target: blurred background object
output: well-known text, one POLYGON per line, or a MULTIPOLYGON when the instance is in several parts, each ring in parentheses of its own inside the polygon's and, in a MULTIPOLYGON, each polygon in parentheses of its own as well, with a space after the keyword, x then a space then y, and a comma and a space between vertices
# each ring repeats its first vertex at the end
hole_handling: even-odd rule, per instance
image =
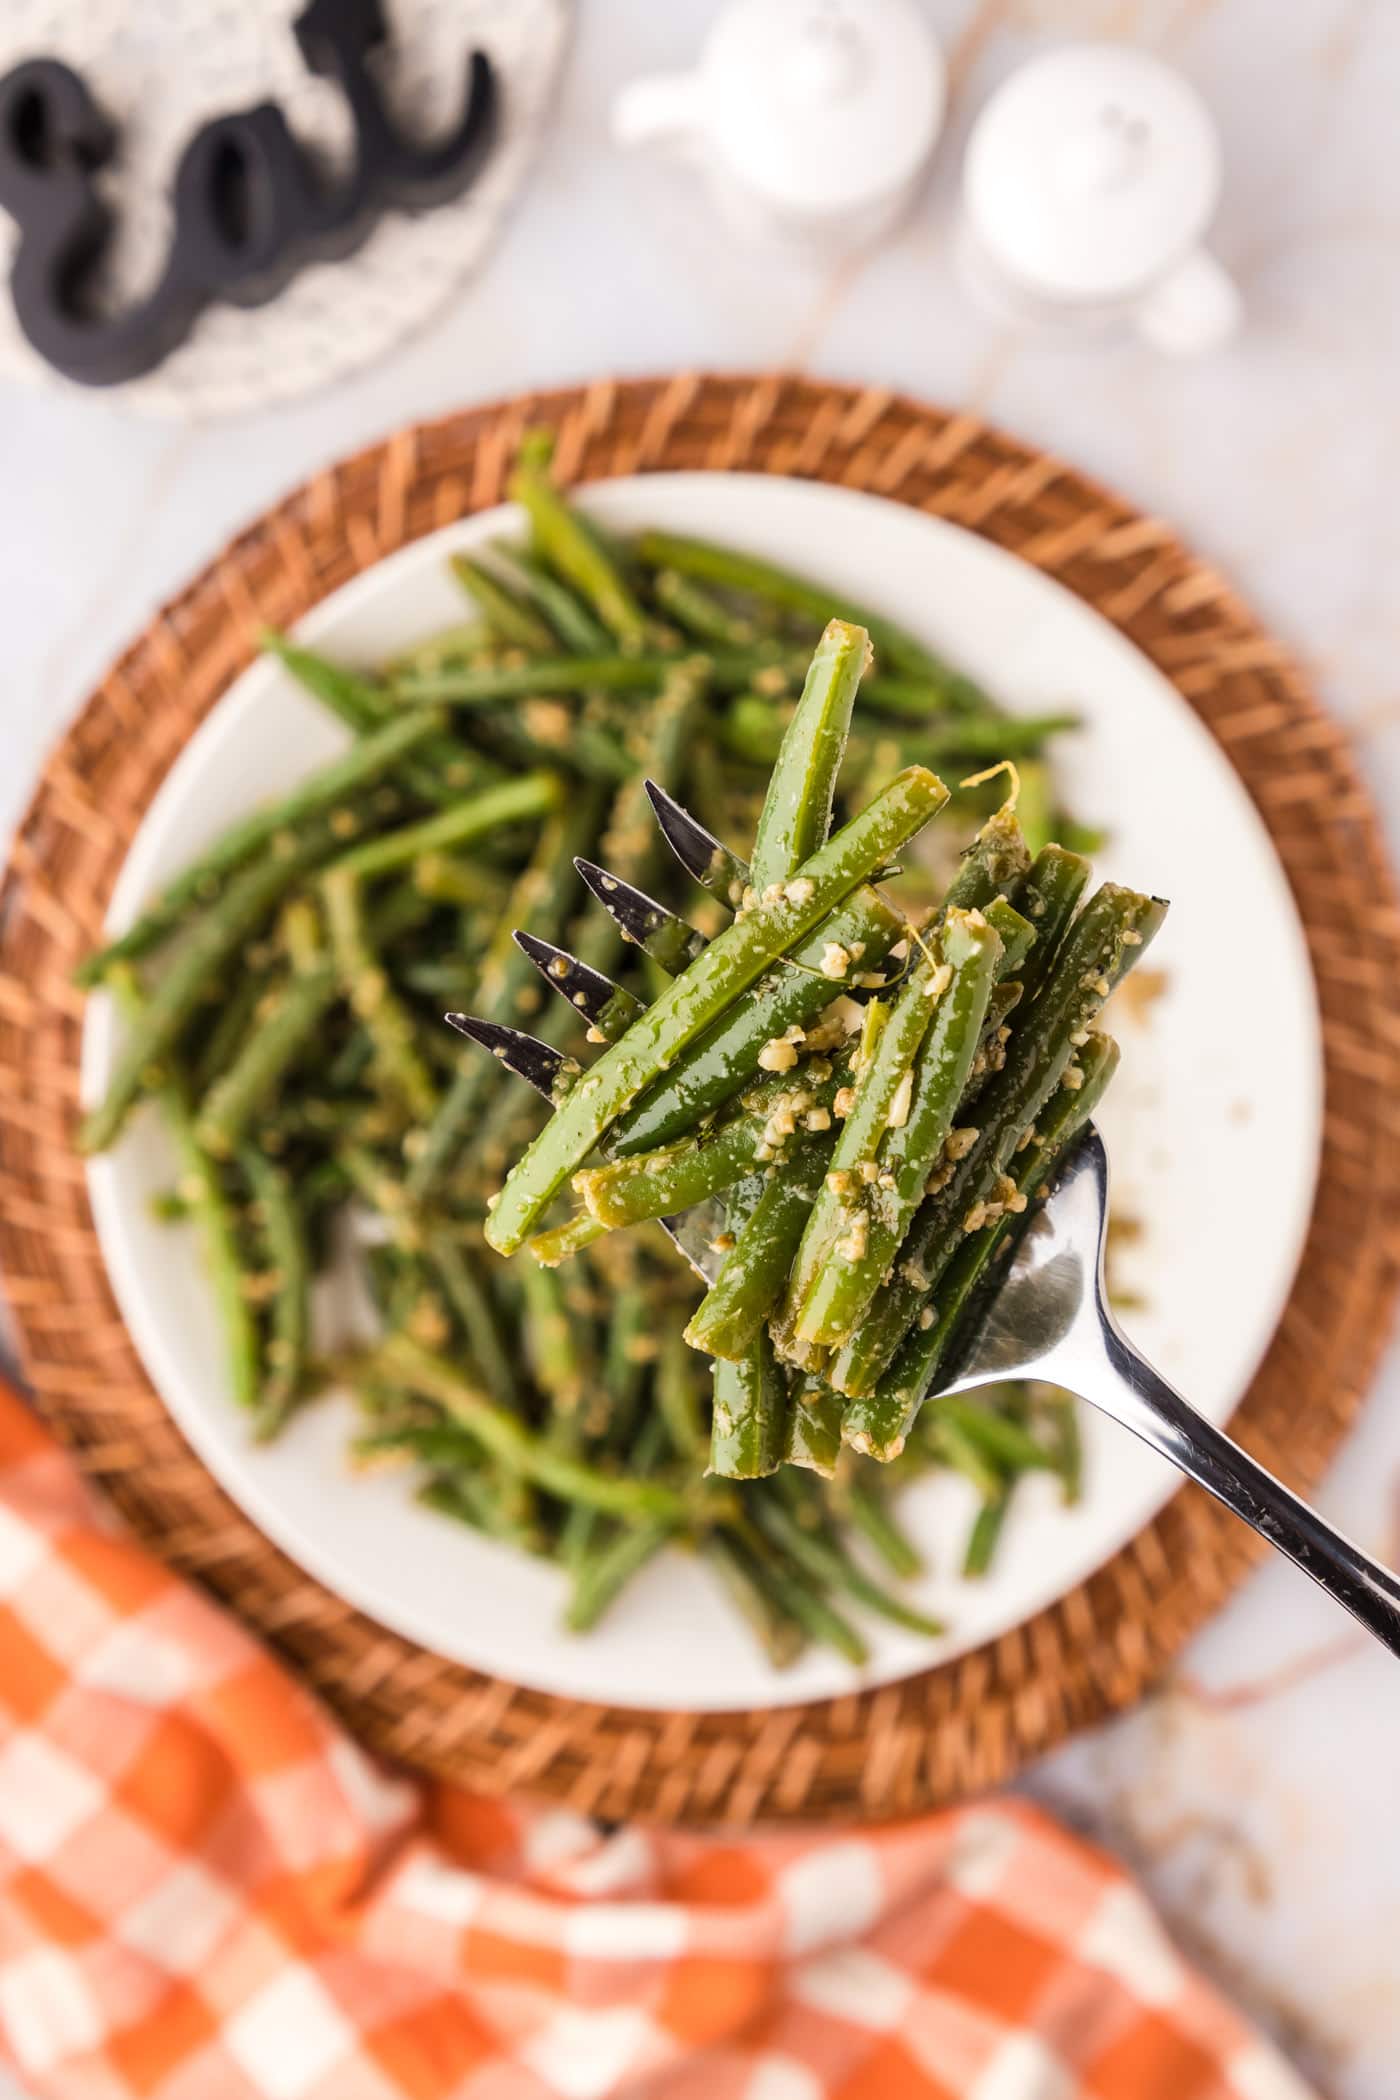
MULTIPOLYGON (((435 142, 461 120, 467 55, 478 46, 490 57, 501 109, 498 141, 465 194, 420 214, 390 211, 350 259, 311 263, 266 307, 219 306, 205 313, 193 337, 155 370, 123 388, 124 404, 154 413, 192 418, 239 413, 325 387, 385 353, 436 315, 486 253, 537 151, 567 33, 569 0, 390 0, 390 45, 372 61, 391 117, 405 134, 435 142)), ((115 210, 115 233, 103 255, 99 288, 102 307, 120 312, 147 298, 161 276, 172 241, 171 185, 189 136, 210 119, 273 101, 331 186, 347 179, 356 151, 356 122, 339 83, 309 70, 298 44, 289 0, 247 0, 239 7, 206 7, 201 0, 7 0, 0 23, 0 72, 46 54, 77 68, 94 100, 120 130, 120 150, 99 189, 115 210)), ((27 341, 8 298, 0 302, 0 372, 33 381, 53 377, 27 341)), ((18 237, 14 224, 0 212, 0 268, 8 275, 18 237)))
POLYGON ((633 79, 613 103, 613 132, 628 147, 665 143, 688 157, 705 176, 735 227, 751 238, 787 241, 819 254, 845 252, 879 238, 911 202, 941 127, 945 96, 945 69, 924 8, 910 0, 729 0, 710 28, 694 70, 633 79))

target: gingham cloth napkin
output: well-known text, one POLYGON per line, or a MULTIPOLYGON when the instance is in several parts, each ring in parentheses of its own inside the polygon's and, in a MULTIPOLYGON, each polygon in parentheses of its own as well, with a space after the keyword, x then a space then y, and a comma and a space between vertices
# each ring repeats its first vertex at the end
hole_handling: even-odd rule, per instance
POLYGON ((1179 1959, 1135 1889, 1111 1863, 1024 1805, 1000 1800, 892 1828, 737 1840, 624 1829, 605 1836, 579 1817, 410 1784, 375 1766, 237 1625, 104 1521, 71 1465, 12 1396, 0 1388, 0 2056, 30 2094, 83 2100, 685 2100, 1309 2100, 1297 2077, 1179 1959))

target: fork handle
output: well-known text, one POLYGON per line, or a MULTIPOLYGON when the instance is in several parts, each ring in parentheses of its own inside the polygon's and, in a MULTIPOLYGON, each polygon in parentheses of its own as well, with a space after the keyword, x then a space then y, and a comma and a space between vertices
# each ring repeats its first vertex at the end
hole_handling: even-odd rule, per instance
POLYGON ((1187 1402, 1142 1358, 1114 1323, 1104 1319, 1102 1330, 1106 1374, 1112 1381, 1112 1390, 1082 1395, 1128 1427, 1258 1532, 1357 1618, 1390 1651, 1400 1657, 1400 1579, 1346 1538, 1187 1402))

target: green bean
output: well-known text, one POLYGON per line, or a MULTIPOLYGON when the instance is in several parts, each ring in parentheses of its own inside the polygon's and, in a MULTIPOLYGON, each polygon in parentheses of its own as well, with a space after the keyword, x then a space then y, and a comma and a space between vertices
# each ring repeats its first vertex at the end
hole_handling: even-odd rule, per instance
MULTIPOLYGON (((487 1477, 460 1470, 430 1478, 417 1489, 416 1499, 425 1507, 469 1525, 490 1537, 532 1553, 539 1553, 544 1545, 539 1535, 527 1525, 522 1525, 503 1500, 499 1485, 487 1477)), ((406 1436, 399 1440, 371 1437, 358 1440, 356 1450, 370 1456, 378 1448, 404 1448, 423 1456, 413 1445, 429 1441, 426 1437, 413 1439, 406 1436)))
POLYGON ((354 869, 342 863, 321 877, 333 952, 343 991, 374 1046, 374 1070, 384 1093, 398 1101, 409 1116, 418 1120, 433 1115, 438 1091, 416 1048, 412 1021, 394 992, 373 948, 366 923, 361 886, 354 869))
POLYGON ((954 1423, 968 1441, 980 1447, 990 1462, 1008 1474, 1052 1469, 1052 1454, 1020 1424, 996 1411, 980 1393, 969 1397, 951 1396, 931 1402, 938 1419, 954 1423))
MULTIPOLYGON (((395 692, 292 643, 274 631, 265 629, 260 638, 263 648, 276 656, 309 693, 360 735, 392 720, 397 713, 395 692)), ((451 803, 463 790, 486 787, 499 773, 469 751, 450 733, 439 728, 416 749, 402 757, 395 772, 403 785, 432 806, 451 803)))
POLYGON ((792 1377, 784 1458, 788 1465, 811 1469, 829 1480, 834 1474, 841 1449, 841 1422, 845 1403, 842 1396, 833 1392, 819 1375, 803 1371, 792 1377))
MULTIPOLYGON (((236 1219, 224 1194, 216 1168, 199 1145, 180 1075, 167 1071, 155 1086, 164 1121, 175 1147, 179 1178, 175 1190, 196 1226, 225 1341, 233 1396, 238 1406, 251 1409, 258 1405, 261 1373, 259 1333, 245 1290, 236 1219)), ((109 984, 135 1040, 149 1030, 150 1002, 143 996, 130 964, 119 964, 113 970, 109 984)))
POLYGON ((489 547, 493 563, 520 596, 530 599, 568 651, 586 656, 605 653, 610 646, 608 632, 570 588, 558 581, 541 562, 524 550, 502 540, 494 540, 489 547))
POLYGON ((760 1199, 725 1254, 718 1272, 684 1331, 691 1348, 737 1362, 747 1354, 786 1283, 806 1221, 821 1189, 830 1154, 830 1141, 819 1133, 802 1138, 784 1154, 782 1169, 766 1178, 760 1199))
POLYGON ((873 1071, 863 1074, 833 1158, 833 1170, 848 1177, 840 1183, 831 1177, 816 1204, 794 1267, 790 1290, 793 1321, 800 1340, 835 1348, 853 1334, 897 1256, 949 1135, 975 1053, 1002 948, 983 916, 954 910, 946 916, 937 973, 926 963, 913 973, 897 1006, 873 1071), (934 1002, 929 995, 946 975, 946 987, 934 1002))
POLYGON ((858 1667, 870 1659, 867 1644, 857 1630, 832 1607, 817 1584, 803 1570, 782 1556, 771 1541, 750 1519, 737 1527, 743 1544, 747 1548, 758 1579, 781 1611, 795 1620, 808 1637, 833 1648, 858 1667))
MULTIPOLYGON (((922 1313, 873 1394, 849 1403, 844 1430, 847 1440, 881 1458, 897 1454, 978 1283, 1012 1226, 1016 1215, 1042 1185, 1055 1159, 1092 1113, 1118 1066, 1118 1047, 1107 1037, 1095 1036, 1083 1047, 1077 1067, 1082 1083, 1075 1089, 1061 1082, 1040 1116, 1042 1127, 1027 1150, 1016 1155, 1013 1197, 990 1223, 962 1238, 938 1282, 938 1300, 924 1325, 922 1313)), ((967 1422, 951 1417, 964 1439, 970 1434, 967 1422)))
POLYGON ((400 675, 438 669, 446 664, 469 662, 489 648, 492 639, 485 620, 477 619, 453 624, 434 633, 421 642, 387 660, 381 668, 381 677, 391 682, 400 675))
POLYGON ((847 973, 853 960, 876 971, 905 930, 902 918, 869 887, 864 885, 760 978, 749 995, 718 1017, 638 1098, 613 1126, 612 1143, 621 1157, 653 1148, 681 1135, 724 1104, 748 1081, 764 1046, 816 1021, 843 989, 847 978, 827 975, 822 967, 845 955, 847 973))
POLYGON ((640 533, 635 543, 638 555, 648 567, 673 569, 682 575, 747 594, 823 623, 834 614, 867 629, 880 656, 910 676, 941 685, 950 677, 946 666, 912 635, 897 624, 849 600, 846 593, 795 575, 761 559, 695 538, 653 530, 640 533))
POLYGON ((667 1326, 661 1336, 655 1383, 655 1401, 659 1416, 664 1424, 673 1450, 679 1458, 693 1459, 703 1450, 704 1438, 696 1381, 697 1358, 683 1336, 674 1326, 667 1326))
POLYGON ((374 679, 347 669, 294 642, 274 629, 264 628, 258 638, 263 651, 276 657, 301 685, 359 736, 392 719, 392 699, 374 679))
POLYGON ((808 1527, 776 1498, 754 1498, 754 1517, 776 1546, 817 1584, 842 1590, 876 1614, 909 1630, 936 1638, 946 1630, 942 1623, 893 1597, 850 1558, 834 1536, 808 1527))
MULTIPOLYGON (((1017 758, 1039 752, 1050 737, 1078 726, 1078 718, 1065 713, 1032 717, 988 717, 959 716, 914 733, 890 734, 876 741, 890 744, 894 764, 920 762, 931 764, 1001 758, 1017 758)), ((720 724, 725 747, 737 757, 766 769, 776 764, 784 732, 781 714, 760 696, 741 692, 731 703, 720 724)), ((856 735, 850 741, 851 764, 864 768, 872 762, 876 745, 868 736, 856 735)))
MULTIPOLYGON (((572 859, 592 839, 600 809, 595 791, 577 797, 571 808, 561 809, 539 834, 531 860, 509 893, 488 946, 478 982, 475 1004, 481 1017, 513 1026, 532 1013, 541 996, 532 965, 513 939, 517 927, 554 941, 561 931, 575 877, 572 859)), ((459 1153, 494 1094, 502 1073, 498 1064, 468 1050, 437 1111, 421 1135, 408 1176, 409 1193, 421 1203, 440 1185, 444 1172, 459 1153)))
POLYGON ((248 965, 231 989, 212 986, 218 1007, 207 1007, 193 1015, 181 1047, 193 1060, 190 1071, 191 1093, 199 1100, 237 1054, 246 1037, 259 1004, 273 988, 275 981, 270 971, 248 965), (197 1025, 207 1012, 214 1015, 213 1022, 196 1047, 197 1025))
MULTIPOLYGON (((876 970, 905 931, 904 922, 874 891, 865 887, 755 986, 751 996, 713 1024, 615 1124, 611 1142, 622 1157, 669 1142, 712 1113, 745 1083, 764 1044, 813 1021, 833 997, 838 985, 823 974, 823 961, 833 948, 876 970)), ((1015 883, 1030 864, 1015 816, 1006 808, 990 818, 964 856, 945 903, 969 908, 986 905, 999 890, 1015 883)))
POLYGON ((966 1579, 977 1579, 987 1572, 994 1557, 1009 1507, 1011 1496, 1011 1484, 1005 1483, 986 1499, 974 1522, 965 1554, 962 1571, 966 1579))
MULTIPOLYGON (((869 1476, 870 1469, 862 1467, 853 1471, 845 1482, 838 1506, 848 1520, 897 1577, 909 1579, 923 1572, 923 1559, 918 1549, 899 1526, 887 1507, 883 1494, 869 1476)), ((832 1394, 839 1438, 840 1396, 832 1394)))
POLYGON ((741 1110, 729 1122, 648 1154, 636 1155, 575 1173, 572 1185, 590 1214, 611 1230, 682 1210, 733 1186, 741 1177, 796 1148, 796 1118, 829 1108, 847 1075, 843 1066, 832 1070, 828 1061, 823 1080, 807 1080, 801 1070, 771 1076, 745 1096, 741 1110))
POLYGON ((1006 1484, 1004 1474, 986 1455, 982 1447, 966 1437, 959 1425, 951 1420, 937 1420, 933 1446, 937 1460, 966 1477, 984 1501, 993 1501, 1001 1495, 1006 1484))
POLYGON ((624 650, 640 650, 649 632, 645 615, 621 573, 594 535, 582 523, 542 469, 523 455, 509 483, 509 494, 525 508, 537 546, 555 571, 583 595, 624 650))
POLYGON ((89 987, 98 982, 114 962, 143 956, 170 936, 189 910, 217 898, 225 878, 282 835, 291 835, 309 818, 340 806, 373 781, 383 777, 406 752, 420 745, 445 718, 426 709, 401 716, 365 738, 277 802, 258 809, 223 832, 216 843, 187 868, 143 911, 131 928, 79 965, 74 981, 89 987))
POLYGON ((549 1199, 635 1097, 784 951, 796 943, 940 809, 948 792, 932 773, 913 767, 813 855, 776 900, 761 898, 745 916, 723 931, 572 1090, 545 1130, 511 1171, 486 1226, 488 1241, 502 1254, 517 1249, 549 1199))
POLYGON ((754 1632, 769 1662, 777 1669, 789 1668, 797 1659, 805 1645, 805 1634, 799 1622, 774 1596, 759 1567, 742 1542, 721 1530, 712 1531, 701 1541, 701 1552, 718 1576, 731 1600, 754 1632))
POLYGON ((491 630, 507 646, 523 648, 536 655, 558 654, 558 642, 553 632, 528 604, 524 603, 480 562, 467 553, 460 552, 450 556, 449 565, 456 579, 474 600, 491 630))
POLYGON ((1017 810, 1030 847, 1034 853, 1040 854, 1054 837, 1053 785, 1048 765, 1039 757, 1026 757, 1018 767, 1018 785, 1017 810))
POLYGON ((461 1326, 475 1368, 491 1398, 504 1406, 517 1405, 520 1385, 498 1325, 488 1290, 477 1275, 460 1237, 446 1228, 436 1228, 427 1235, 427 1257, 439 1278, 445 1295, 461 1326))
POLYGON ((413 863, 422 856, 466 843, 510 823, 535 821, 562 806, 564 787, 557 774, 538 772, 491 787, 431 817, 371 839, 339 858, 335 870, 364 880, 413 863))
POLYGON ((584 1632, 595 1626, 629 1580, 669 1542, 677 1528, 673 1522, 664 1519, 630 1525, 581 1562, 575 1571, 573 1589, 564 1620, 571 1631, 584 1632))
POLYGON ((828 623, 814 653, 797 709, 782 739, 759 818, 751 862, 751 883, 758 893, 785 882, 823 845, 830 829, 836 782, 844 754, 856 693, 870 659, 870 639, 863 628, 834 619, 828 623))
POLYGON ((300 834, 275 843, 271 851, 235 874, 221 896, 198 917, 186 942, 143 1003, 141 1017, 117 1059, 104 1101, 84 1119, 77 1141, 86 1154, 104 1150, 117 1138, 137 1098, 147 1087, 147 1077, 173 1045, 207 991, 299 876, 330 854, 338 842, 332 813, 305 826, 300 834))
POLYGON ((433 673, 404 675, 395 681, 393 693, 403 703, 473 709, 492 708, 504 702, 555 695, 656 690, 679 660, 694 661, 717 691, 743 690, 755 675, 797 681, 807 660, 799 653, 775 643, 760 642, 746 649, 663 654, 550 657, 519 664, 449 667, 433 673))
POLYGON ((754 641, 757 631, 755 622, 734 612, 702 585, 674 569, 662 568, 652 578, 653 595, 666 614, 700 642, 741 649, 754 641))
POLYGON ((461 905, 472 909, 485 908, 498 913, 505 903, 508 885, 496 870, 483 867, 468 859, 435 851, 421 854, 414 860, 411 871, 413 884, 422 897, 433 902, 461 905))
POLYGON ((943 913, 954 907, 966 910, 986 907, 1000 893, 1019 900, 1021 885, 1032 863, 1014 807, 1009 801, 992 813, 960 857, 957 871, 941 905, 943 913))
POLYGON ((216 1158, 231 1158, 251 1120, 269 1103, 293 1061, 303 1051, 338 992, 337 974, 326 964, 319 968, 286 977, 267 994, 236 1057, 205 1096, 198 1113, 197 1132, 201 1144, 216 1158))
POLYGON ((513 1413, 496 1405, 439 1356, 399 1334, 386 1337, 373 1361, 392 1378, 441 1406, 450 1419, 467 1429, 491 1455, 566 1502, 583 1502, 630 1522, 660 1519, 681 1522, 686 1514, 686 1499, 669 1484, 606 1472, 562 1452, 513 1413))
POLYGON ((1063 1498, 1066 1504, 1073 1505, 1081 1500, 1083 1485, 1083 1454, 1078 1401, 1072 1393, 1042 1387, 1037 1389, 1047 1394, 1047 1403, 1053 1418, 1052 1448, 1053 1462, 1062 1482, 1063 1498))
POLYGON ((239 1166, 253 1193, 261 1233, 276 1284, 271 1299, 271 1334, 265 1350, 267 1369, 257 1401, 257 1435, 264 1441, 276 1435, 301 1396, 310 1338, 310 1275, 302 1213, 287 1174, 253 1145, 240 1151, 239 1166))
POLYGON ((552 1269, 575 1256, 604 1236, 611 1229, 585 1211, 579 1211, 561 1224, 533 1236, 528 1242, 529 1253, 538 1265, 552 1269))
MULTIPOLYGON (((871 1393, 964 1234, 966 1219, 991 1197, 1015 1145, 1060 1080, 1074 1053, 1073 1037, 1088 1033, 1114 984, 1142 953, 1166 916, 1163 903, 1113 885, 1104 885, 1073 925, 1043 991, 1013 1033, 1005 1062, 979 1105, 979 1137, 944 1186, 924 1200, 901 1249, 900 1275, 832 1365, 832 1383, 855 1398, 871 1393)), ((864 1435, 857 1410, 847 1434, 864 1435)))
POLYGON ((591 1368, 581 1355, 559 1281, 546 1268, 528 1264, 521 1278, 526 1317, 524 1336, 527 1359, 535 1382, 559 1417, 572 1418, 578 1414, 591 1368))
POLYGON ((1035 953, 1021 973, 1025 1002, 1033 1000, 1053 967, 1091 874, 1089 860, 1053 843, 1037 853, 1017 898, 1017 905, 1036 929, 1035 953))
POLYGON ((1033 924, 1003 897, 999 896, 992 899, 983 909, 983 916, 1002 944, 997 966, 998 979, 1002 981, 1017 976, 1035 944, 1037 936, 1033 924))

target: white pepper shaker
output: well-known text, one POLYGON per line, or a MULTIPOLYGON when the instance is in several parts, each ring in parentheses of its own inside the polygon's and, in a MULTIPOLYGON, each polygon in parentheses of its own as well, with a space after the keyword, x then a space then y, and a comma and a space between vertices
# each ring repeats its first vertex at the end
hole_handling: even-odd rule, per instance
POLYGON ((1075 43, 1029 62, 995 92, 974 124, 963 165, 960 259, 973 288, 1005 314, 1050 331, 1092 331, 1125 320, 1154 347, 1173 354, 1201 353, 1222 343, 1240 324, 1238 288, 1201 242, 1215 214, 1221 183, 1220 143, 1208 109, 1184 77, 1149 52, 1116 43, 1075 43))
POLYGON ((879 237, 906 206, 927 164, 942 122, 946 90, 944 63, 923 9, 913 0, 731 0, 716 20, 693 72, 636 80, 623 90, 613 108, 613 136, 627 147, 663 141, 682 147, 700 165, 732 220, 746 233, 815 250, 846 251, 879 237))

